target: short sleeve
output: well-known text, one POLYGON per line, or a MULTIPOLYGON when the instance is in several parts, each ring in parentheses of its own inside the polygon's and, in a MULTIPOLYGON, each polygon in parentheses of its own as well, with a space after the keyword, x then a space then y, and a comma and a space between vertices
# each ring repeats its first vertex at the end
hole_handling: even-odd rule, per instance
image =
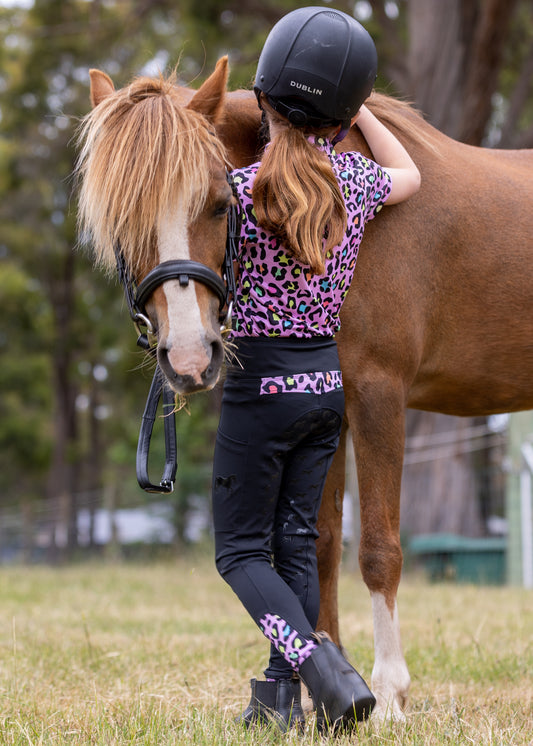
POLYGON ((386 170, 370 159, 363 158, 366 197, 365 204, 365 223, 373 219, 381 209, 390 194, 392 186, 392 181, 390 175, 386 170))
POLYGON ((239 202, 240 210, 241 232, 239 245, 241 250, 246 242, 248 236, 253 233, 257 227, 255 219, 255 214, 253 206, 252 186, 259 163, 252 166, 233 170, 231 175, 239 202))

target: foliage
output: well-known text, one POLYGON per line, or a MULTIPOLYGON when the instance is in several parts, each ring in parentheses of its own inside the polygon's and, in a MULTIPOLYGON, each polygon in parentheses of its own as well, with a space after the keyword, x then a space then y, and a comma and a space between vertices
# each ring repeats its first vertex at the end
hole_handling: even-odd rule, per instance
POLYGON ((0 490, 7 491, 10 485, 16 485, 19 490, 28 490, 28 472, 42 478, 48 466, 51 447, 50 439, 51 397, 51 374, 49 357, 47 351, 49 324, 49 309, 38 279, 26 274, 12 262, 5 260, 0 275, 0 296, 3 302, 3 317, 10 322, 0 327, 0 351, 9 350, 9 354, 2 354, 2 364, 0 368, 0 389, 3 393, 0 403, 0 490))

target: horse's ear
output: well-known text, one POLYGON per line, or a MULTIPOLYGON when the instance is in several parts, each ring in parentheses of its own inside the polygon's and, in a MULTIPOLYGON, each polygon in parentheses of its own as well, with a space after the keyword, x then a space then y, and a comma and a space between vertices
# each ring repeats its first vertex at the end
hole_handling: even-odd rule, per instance
POLYGON ((203 115, 215 124, 221 113, 224 103, 226 89, 228 76, 228 57, 224 56, 218 60, 217 64, 214 71, 198 90, 189 103, 187 107, 203 115))
POLYGON ((95 107, 115 91, 114 84, 108 75, 101 71, 96 69, 90 69, 89 73, 90 77, 90 97, 93 108, 95 107))

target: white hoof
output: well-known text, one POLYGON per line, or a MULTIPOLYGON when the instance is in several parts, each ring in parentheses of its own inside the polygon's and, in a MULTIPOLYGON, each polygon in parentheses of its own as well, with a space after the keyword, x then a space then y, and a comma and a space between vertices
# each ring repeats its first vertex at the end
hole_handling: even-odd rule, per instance
POLYGON ((391 722, 402 723, 406 721, 406 715, 401 705, 394 699, 387 702, 382 701, 378 698, 376 705, 372 711, 371 720, 373 724, 379 726, 391 722))

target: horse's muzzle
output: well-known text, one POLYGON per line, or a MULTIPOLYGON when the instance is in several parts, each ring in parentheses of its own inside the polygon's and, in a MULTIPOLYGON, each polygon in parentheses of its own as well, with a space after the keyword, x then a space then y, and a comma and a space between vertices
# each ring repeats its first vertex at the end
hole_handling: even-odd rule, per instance
POLYGON ((157 349, 157 359, 160 367, 171 388, 178 394, 189 394, 212 389, 217 382, 220 374, 224 355, 223 342, 219 339, 215 339, 208 343, 204 343, 204 355, 199 358, 193 355, 181 354, 163 344, 159 345, 157 349))

